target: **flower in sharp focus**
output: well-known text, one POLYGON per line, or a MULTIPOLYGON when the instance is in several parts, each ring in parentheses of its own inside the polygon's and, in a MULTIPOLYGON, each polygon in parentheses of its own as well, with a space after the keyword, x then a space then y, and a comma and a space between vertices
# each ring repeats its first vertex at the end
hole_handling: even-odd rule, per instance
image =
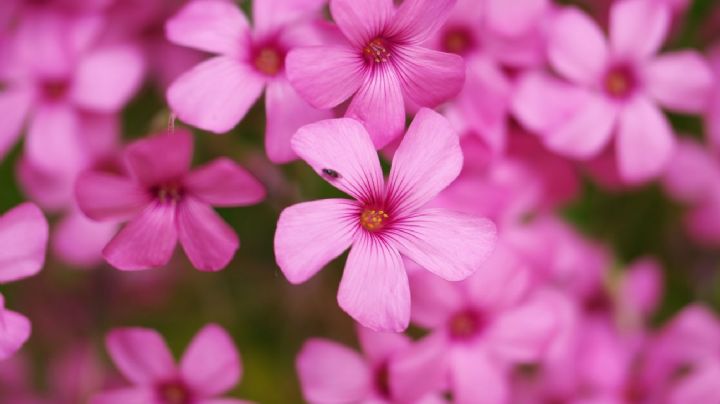
POLYGON ((178 240, 194 267, 204 271, 217 271, 228 265, 239 245, 239 241, 233 229, 222 220, 210 206, 243 206, 257 203, 265 197, 263 186, 245 170, 228 158, 219 158, 200 168, 190 171, 193 148, 191 134, 183 129, 173 133, 161 134, 140 140, 128 146, 123 157, 129 177, 91 170, 81 174, 76 184, 76 192, 79 208, 90 218, 96 220, 131 220, 104 248, 103 255, 110 264, 121 270, 139 270, 164 266, 170 259, 178 240))
POLYGON ((495 226, 489 220, 442 209, 431 209, 423 207, 458 176, 462 165, 462 155, 458 138, 444 117, 428 109, 422 109, 417 115, 394 156, 389 181, 385 183, 377 154, 366 130, 358 121, 346 118, 325 121, 303 127, 293 138, 293 148, 320 176, 356 200, 329 199, 297 204, 284 210, 279 218, 275 238, 276 261, 290 282, 299 283, 306 281, 330 261, 352 246, 337 295, 341 307, 360 323, 373 330, 400 331, 407 327, 410 315, 410 293, 402 256, 409 258, 425 268, 448 280, 461 280, 472 274, 492 251, 495 240, 495 226))
POLYGON ((423 45, 443 23, 455 4, 455 0, 406 0, 396 9, 392 0, 375 0, 358 2, 354 0, 330 0, 330 10, 333 18, 346 38, 345 42, 338 45, 324 45, 294 49, 287 56, 287 75, 294 88, 313 106, 323 109, 332 108, 353 97, 345 114, 364 123, 376 147, 382 148, 402 133, 405 121, 405 102, 424 107, 434 107, 456 95, 462 88, 465 75, 465 66, 461 56, 428 49, 423 45))

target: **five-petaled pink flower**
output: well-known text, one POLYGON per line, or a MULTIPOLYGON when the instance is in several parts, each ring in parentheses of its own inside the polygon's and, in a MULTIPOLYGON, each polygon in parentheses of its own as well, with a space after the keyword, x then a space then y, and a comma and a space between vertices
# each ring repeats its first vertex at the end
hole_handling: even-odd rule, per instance
POLYGON ((295 49, 287 56, 287 75, 294 88, 315 107, 325 109, 334 107, 353 96, 345 115, 357 119, 365 124, 377 148, 381 148, 403 132, 405 120, 405 100, 417 106, 434 107, 459 93, 464 82, 465 68, 462 57, 429 49, 422 46, 443 23, 455 4, 455 0, 406 0, 396 9, 392 0, 330 0, 330 12, 346 39, 344 43, 295 49))
POLYGON ((247 19, 237 5, 225 0, 196 0, 189 3, 166 23, 166 33, 170 42, 219 55, 198 65, 177 79, 167 90, 168 102, 179 118, 197 127, 219 133, 230 131, 245 115, 266 88, 265 103, 267 122, 265 141, 267 155, 274 163, 283 163, 296 158, 290 147, 290 138, 299 127, 331 116, 329 111, 323 111, 313 108, 297 94, 285 77, 285 57, 289 50, 300 45, 309 45, 317 42, 315 30, 305 21, 320 10, 323 0, 283 1, 257 1, 252 4, 254 26, 251 30, 247 19))
POLYGON ((241 206, 257 203, 264 198, 265 192, 261 184, 242 168, 229 159, 220 158, 196 170, 189 172, 193 152, 192 135, 185 130, 162 134, 140 140, 129 146, 123 155, 128 177, 90 170, 80 175, 76 184, 76 194, 79 207, 90 218, 96 220, 123 220, 133 218, 104 248, 103 255, 110 264, 122 270, 138 270, 164 266, 170 260, 178 239, 193 265, 199 270, 214 271, 222 269, 229 263, 239 246, 237 235, 213 210, 211 206, 241 206))
POLYGON ((352 196, 355 200, 331 199, 302 203, 287 208, 280 214, 275 237, 275 256, 278 264, 290 282, 299 283, 306 281, 330 261, 352 245, 338 293, 338 304, 361 324, 374 330, 402 331, 407 327, 410 315, 410 293, 402 255, 447 280, 461 280, 472 274, 493 249, 496 233, 494 224, 488 220, 441 209, 431 209, 423 207, 458 176, 463 160, 458 137, 445 118, 429 109, 421 109, 395 154, 389 180, 386 185, 378 157, 368 133, 358 121, 347 118, 319 122, 302 128, 292 139, 293 148, 315 171, 334 186, 352 196))
POLYGON ((521 84, 514 102, 515 113, 526 127, 540 134, 549 148, 567 156, 586 159, 596 156, 606 147, 615 133, 615 144, 619 173, 626 182, 635 183, 655 177, 667 166, 675 147, 673 130, 658 105, 677 112, 696 113, 703 111, 709 101, 713 77, 708 64, 697 51, 679 51, 658 56, 654 55, 663 43, 670 25, 670 11, 666 5, 644 0, 622 0, 612 6, 608 45, 599 26, 578 9, 570 8, 559 13, 552 25, 548 47, 550 63, 557 73, 568 81, 564 82, 542 74, 530 74, 521 84))
POLYGON ((228 398, 214 398, 228 391, 237 384, 241 377, 241 362, 239 354, 227 332, 218 325, 210 324, 201 329, 196 335, 185 352, 178 367, 174 361, 172 355, 162 337, 155 330, 140 328, 127 328, 113 330, 106 339, 107 348, 111 358, 120 371, 135 386, 106 392, 95 395, 90 401, 94 404, 184 404, 188 403, 207 404, 213 403, 238 404, 248 403, 243 400, 228 398))
MULTIPOLYGON (((41 211, 34 204, 26 203, 14 208, 0 217, 0 273, 0 284, 11 282, 34 275, 41 270, 44 263, 48 236, 48 224, 41 211)), ((0 293, 0 361, 12 355, 23 345, 30 335, 31 325, 27 318, 18 313, 5 309, 4 298, 0 293)))

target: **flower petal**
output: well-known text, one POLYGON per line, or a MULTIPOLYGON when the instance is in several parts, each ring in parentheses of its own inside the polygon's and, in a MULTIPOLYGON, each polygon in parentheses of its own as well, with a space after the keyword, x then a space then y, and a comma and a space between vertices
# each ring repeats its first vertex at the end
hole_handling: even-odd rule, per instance
POLYGON ((291 138, 298 129, 304 125, 334 117, 332 111, 316 109, 310 105, 295 91, 287 80, 276 80, 268 85, 265 96, 267 120, 265 138, 265 146, 268 157, 272 163, 286 163, 297 158, 291 147, 291 138))
POLYGON ((463 58, 459 55, 413 46, 404 46, 392 55, 396 57, 395 65, 398 70, 398 75, 403 92, 411 101, 420 106, 433 108, 457 95, 462 88, 465 80, 465 64, 463 58))
POLYGON ((428 399, 428 395, 446 389, 449 366, 448 341, 439 333, 434 333, 414 343, 406 349, 393 355, 389 365, 390 383, 390 389, 396 402, 411 403, 432 403, 436 402, 428 399), (419 379, 423 383, 418 383, 419 379))
POLYGON ((511 37, 517 37, 527 32, 534 27, 540 24, 548 9, 549 3, 547 0, 487 0, 487 21, 492 30, 504 36, 511 37))
POLYGON ((356 239, 350 251, 338 292, 338 300, 340 307, 362 325, 375 331, 388 331, 401 332, 407 328, 410 315, 410 293, 406 272, 398 251, 380 238, 361 232, 356 239))
POLYGON ((335 22, 346 37, 352 44, 360 49, 364 48, 374 37, 380 35, 387 26, 394 13, 394 6, 392 0, 367 0, 362 2, 358 2, 354 0, 330 0, 330 11, 335 22))
POLYGON ((363 352, 370 363, 376 365, 381 364, 392 356, 409 347, 411 342, 407 335, 388 332, 377 332, 358 325, 357 328, 358 339, 363 352))
POLYGON ((441 115, 429 109, 422 109, 416 116, 394 156, 388 183, 388 208, 400 215, 405 215, 422 207, 450 184, 460 173, 463 162, 463 156, 458 136, 448 120, 441 115))
POLYGON ((420 43, 424 42, 432 36, 447 20, 456 3, 456 0, 405 0, 399 7, 393 18, 388 34, 399 41, 405 42, 420 43))
POLYGON ((179 77, 167 90, 167 100, 172 109, 180 119, 202 129, 218 133, 228 132, 240 122, 260 96, 265 84, 265 79, 249 67, 237 60, 223 56, 219 56, 201 63, 179 77))
POLYGON ((129 172, 142 184, 148 186, 156 186, 168 181, 177 181, 187 173, 191 164, 193 149, 193 136, 188 130, 178 130, 173 133, 164 133, 148 137, 135 142, 128 146, 124 154, 125 163, 129 172))
POLYGON ((667 401, 670 404, 699 403, 710 403, 720 401, 720 389, 718 389, 717 381, 720 380, 720 362, 709 360, 704 363, 700 364, 698 369, 693 369, 692 373, 686 376, 675 383, 667 401))
POLYGON ((162 336, 152 329, 138 328, 118 328, 113 330, 107 335, 106 342, 108 353, 119 370, 128 380, 138 385, 148 385, 174 377, 176 372, 174 360, 162 336))
POLYGON ((31 325, 28 319, 24 316, 16 312, 4 309, 2 298, 0 294, 0 360, 6 359, 16 353, 22 347, 29 337, 31 332, 31 325))
POLYGON ((333 259, 349 248, 358 229, 359 206, 352 201, 341 199, 329 199, 297 204, 286 208, 280 215, 275 233, 274 248, 277 263, 290 283, 302 283, 311 277, 333 259))
POLYGON ((409 276, 412 300, 412 308, 411 313, 412 321, 423 327, 430 329, 444 325, 450 316, 459 311, 465 303, 464 299, 457 283, 447 281, 427 271, 412 271, 409 276))
POLYGON ((34 166, 44 171, 66 173, 77 172, 85 163, 87 158, 79 137, 79 118, 76 112, 69 105, 57 104, 49 104, 36 109, 33 116, 31 117, 26 139, 25 150, 27 157, 34 166))
POLYGON ((265 191, 262 185, 250 173, 230 159, 221 157, 189 173, 183 181, 185 189, 195 197, 208 204, 215 206, 240 206, 258 203, 265 197, 265 191))
POLYGON ((123 389, 112 390, 96 394, 89 400, 90 404, 145 404, 154 402, 156 395, 152 388, 129 388, 123 389))
POLYGON ((371 137, 376 148, 381 149, 401 134, 405 124, 405 108, 401 85, 394 69, 385 63, 376 68, 368 77, 353 98, 346 112, 346 116, 357 120, 363 123, 371 137))
POLYGON ((294 88, 307 102, 316 108, 323 109, 333 108, 349 98, 360 88, 366 76, 364 60, 357 52, 346 46, 314 46, 294 49, 286 56, 286 76, 294 88))
POLYGON ((77 105, 90 111, 109 113, 118 112, 138 90, 142 82, 144 66, 143 55, 137 47, 124 45, 106 47, 90 53, 82 59, 77 68, 71 90, 71 96, 77 105))
POLYGON ((656 53, 666 38, 671 20, 671 14, 667 5, 643 0, 623 0, 613 4, 610 13, 610 40, 612 51, 616 57, 627 57, 635 59, 641 59, 656 53), (642 20, 642 24, 637 23, 642 20))
POLYGON ((489 357, 483 350, 469 347, 460 347, 451 352, 451 372, 450 381, 455 402, 459 404, 494 404, 508 402, 508 395, 507 376, 498 364, 493 363, 489 357))
POLYGON ((173 43, 212 53, 236 56, 242 55, 249 41, 250 29, 247 19, 237 5, 232 2, 220 0, 196 0, 188 3, 176 14, 167 21, 165 27, 166 37, 173 43))
POLYGON ((74 209, 63 217, 61 221, 57 223, 52 237, 53 241, 52 245, 53 253, 63 261, 82 269, 97 267, 102 261, 102 250, 117 232, 119 226, 112 222, 99 223, 88 218, 78 210, 74 209))
POLYGON ((389 231, 393 243, 403 256, 408 257, 419 265, 444 279, 454 281, 465 279, 476 271, 487 258, 495 247, 496 233, 496 227, 492 222, 486 219, 442 209, 426 209, 402 220, 394 225, 393 229, 389 231))
POLYGON ((15 143, 19 137, 31 106, 32 96, 29 91, 15 90, 10 89, 0 92, 0 116, 4 116, 4 121, 0 128, 0 161, 2 161, 9 150, 15 143))
POLYGON ((615 126, 619 108, 615 103, 601 96, 587 91, 580 101, 578 100, 574 114, 549 132, 544 139, 545 145, 552 150, 563 155, 580 159, 585 159, 595 156, 601 152, 610 140, 615 126))
POLYGON ((239 247, 239 240, 233 229, 209 206, 196 200, 188 195, 178 204, 176 220, 179 240, 192 264, 196 269, 203 271, 217 271, 226 267, 232 259, 239 247))
POLYGON ((309 402, 316 403, 329 403, 360 402, 368 396, 372 389, 370 370, 360 355, 346 347, 332 341, 314 338, 307 341, 298 355, 296 362, 297 371, 304 398, 309 402))
POLYGON ((608 60, 608 51, 606 41, 600 28, 588 15, 576 8, 570 8, 563 11, 553 20, 548 45, 549 59, 555 69, 561 74, 572 81, 587 84, 593 84, 600 78, 607 66, 608 60))
POLYGON ((210 397, 223 394, 237 384, 240 379, 242 371, 240 357, 231 337, 221 326, 210 324, 202 328, 196 335, 182 357, 180 365, 180 371, 184 381, 188 383, 192 390, 199 392, 204 396, 210 397))
POLYGON ((548 74, 533 72, 524 75, 518 79, 512 101, 512 108, 516 118, 521 122, 524 127, 533 132, 543 135, 551 133, 552 129, 572 118, 576 113, 579 103, 587 99, 587 92, 579 87, 553 77, 548 74))
POLYGON ((293 136, 292 143, 293 150, 304 160, 323 178, 337 188, 345 192, 361 202, 367 203, 378 200, 384 191, 384 180, 377 153, 365 128, 358 122, 352 119, 343 118, 323 121, 304 126, 293 136))
POLYGON ((150 195, 135 182, 128 178, 106 173, 89 171, 80 174, 76 180, 75 193, 78 206, 87 217, 96 221, 113 220, 127 220, 136 214, 151 201, 150 195))
POLYGON ((0 269, 0 283, 6 283, 31 276, 39 272, 44 264, 48 235, 48 223, 38 207, 30 203, 24 203, 14 208, 0 217, 0 269))
POLYGON ((548 347, 555 334, 558 323, 557 313, 561 298, 554 292, 542 290, 536 293, 526 302, 514 308, 504 311, 487 331, 486 337, 490 348, 497 357, 517 363, 523 363, 538 360, 548 347))
POLYGON ((310 17, 314 14, 318 14, 326 3, 326 0, 266 0, 256 2, 252 4, 252 17, 254 33, 262 35, 266 33, 272 33, 278 30, 286 27, 290 23, 310 17))
POLYGON ((707 63, 699 53, 694 51, 683 51, 681 52, 668 53, 654 59, 648 64, 644 73, 645 85, 649 94, 663 106, 674 111, 690 113, 699 113, 704 111, 709 102, 713 88, 714 80, 712 71, 707 63))
POLYGON ((673 132, 667 119, 657 107, 644 97, 637 97, 626 106, 620 115, 616 147, 620 174, 626 181, 634 183, 645 181, 658 175, 663 171, 671 159, 675 146, 675 140, 673 132))
POLYGON ((177 241, 177 232, 175 224, 175 205, 155 203, 146 207, 142 213, 126 225, 110 242, 103 250, 103 257, 113 266, 122 270, 140 270, 161 267, 167 264, 171 257, 177 241))

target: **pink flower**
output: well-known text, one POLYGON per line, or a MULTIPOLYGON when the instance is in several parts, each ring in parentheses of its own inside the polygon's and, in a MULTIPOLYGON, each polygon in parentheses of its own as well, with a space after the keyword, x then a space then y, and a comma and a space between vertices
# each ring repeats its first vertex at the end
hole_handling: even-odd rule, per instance
POLYGON ((215 271, 223 268, 230 262, 240 243, 233 230, 209 206, 242 206, 257 203, 265 197, 263 187, 250 174, 227 158, 220 158, 194 171, 189 172, 193 150, 192 136, 188 131, 181 130, 176 133, 162 134, 138 141, 128 147, 123 156, 128 176, 116 175, 92 170, 81 174, 75 187, 79 208, 92 220, 131 220, 110 242, 103 250, 103 255, 110 264, 121 270, 138 270, 164 266, 169 260, 179 239, 193 266, 204 271, 215 271))
POLYGON ((167 90, 168 102, 179 118, 197 127, 217 133, 228 132, 243 118, 265 89, 267 121, 265 144, 268 157, 274 162, 281 163, 295 159, 290 147, 290 138, 297 129, 305 124, 331 117, 329 112, 316 110, 299 97, 285 77, 285 56, 291 49, 300 45, 314 43, 312 29, 298 23, 320 10, 323 0, 306 0, 277 2, 263 1, 253 2, 254 29, 250 28, 247 19, 237 5, 225 0, 197 0, 189 3, 166 23, 166 35, 171 42, 218 55, 198 65, 178 78, 167 90))
POLYGON ((92 160, 95 145, 83 135, 91 123, 88 116, 116 114, 129 100, 141 84, 144 66, 142 55, 134 45, 125 43, 96 43, 101 25, 96 16, 74 17, 39 9, 24 15, 13 35, 7 66, 0 70, 0 79, 8 85, 0 94, 0 113, 7 119, 0 129, 0 159, 4 156, 20 135, 27 120, 28 124, 25 152, 31 163, 39 169, 55 174, 76 172, 92 160))
POLYGON ((289 80, 300 95, 317 108, 325 109, 334 107, 353 97, 345 114, 364 123, 377 148, 382 148, 403 132, 405 121, 405 100, 418 106, 433 107, 455 96, 462 88, 465 71, 464 62, 460 56, 431 50, 422 46, 444 22, 454 5, 455 0, 406 0, 396 9, 392 0, 375 0, 358 2, 354 0, 330 0, 330 12, 346 39, 343 43, 296 49, 290 52, 287 59, 287 72, 289 80))
POLYGON ((670 196, 687 206, 689 210, 685 215, 683 220, 688 233, 695 240, 710 247, 720 245, 720 160, 707 148, 692 140, 684 140, 679 143, 672 160, 663 178, 663 184, 670 196))
MULTIPOLYGON (((0 243, 3 247, 0 251, 0 284, 16 281, 34 275, 41 270, 44 263, 48 236, 48 225, 41 211, 34 205, 27 203, 16 207, 0 217, 0 243)), ((4 359, 15 353, 25 342, 29 337, 31 328, 29 320, 18 313, 6 309, 4 297, 0 293, 0 360, 4 359)))
MULTIPOLYGON (((304 398, 310 403, 322 403, 369 402, 388 403, 399 402, 440 403, 445 402, 439 398, 426 393, 424 385, 417 380, 402 374, 396 374, 393 370, 393 359, 412 344, 410 339, 404 335, 389 333, 377 333, 358 326, 358 336, 362 350, 360 354, 340 344, 325 339, 315 338, 305 342, 296 360, 296 366, 304 398), (401 397, 394 391, 411 385, 413 395, 401 397)), ((417 366, 431 366, 434 364, 417 362, 417 366)))
POLYGON ((229 334, 218 325, 210 324, 202 328, 195 336, 183 355, 179 365, 175 364, 171 353, 161 336, 156 331, 142 328, 127 328, 115 329, 107 335, 106 346, 111 358, 120 371, 135 386, 97 394, 91 400, 91 404, 127 404, 212 403, 241 404, 247 401, 229 398, 220 399, 215 397, 227 392, 240 380, 242 371, 240 357, 229 334))
POLYGON ((360 323, 371 329, 401 331, 407 327, 410 314, 410 295, 402 255, 444 278, 452 280, 464 279, 474 272, 493 249, 495 237, 495 226, 488 220, 440 209, 428 209, 422 207, 456 178, 462 165, 462 154, 457 136, 445 118, 429 109, 421 109, 395 154, 389 180, 385 183, 377 155, 367 131, 358 121, 346 118, 325 121, 303 127, 292 139, 293 148, 319 175, 336 187, 352 196, 355 200, 329 199, 298 204, 285 209, 280 215, 275 236, 275 252, 277 263, 290 282, 301 283, 310 278, 331 260, 352 245, 338 293, 339 306, 360 323))
POLYGON ((433 367, 425 370, 430 372, 416 375, 428 385, 442 385, 447 381, 456 403, 508 403, 507 369, 510 364, 533 363, 539 360, 550 347, 559 325, 559 315, 571 303, 559 294, 533 284, 529 270, 509 249, 499 244, 481 271, 462 282, 451 283, 422 271, 413 272, 410 279, 413 296, 412 309, 413 322, 432 331, 398 359, 395 365, 398 371, 422 358, 432 358, 433 367))
POLYGON ((614 134, 619 173, 626 182, 636 183, 656 177, 668 164, 675 146, 673 130, 657 104, 676 112, 695 113, 704 111, 713 79, 708 65, 700 54, 694 51, 678 51, 659 56, 655 55, 665 39, 670 21, 670 13, 667 6, 644 0, 624 0, 614 3, 611 13, 609 44, 605 39, 600 28, 585 14, 572 7, 561 12, 552 24, 548 50, 551 66, 567 81, 561 81, 539 73, 529 74, 521 84, 514 102, 515 113, 524 125, 541 136, 546 146, 560 154, 581 159, 590 159, 606 148, 614 134))
POLYGON ((705 120, 706 130, 710 140, 710 142, 716 152, 720 152, 720 43, 713 46, 709 52, 708 57, 715 76, 715 83, 712 92, 711 101, 705 116, 705 120))

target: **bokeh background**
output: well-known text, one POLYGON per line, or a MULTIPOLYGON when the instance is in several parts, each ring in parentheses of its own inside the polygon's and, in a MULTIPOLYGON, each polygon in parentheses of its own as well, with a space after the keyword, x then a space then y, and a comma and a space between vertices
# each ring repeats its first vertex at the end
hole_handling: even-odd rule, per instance
MULTIPOLYGON (((1 288, 13 308, 33 320, 33 335, 21 353, 12 360, 12 373, 22 369, 37 391, 51 399, 58 389, 56 372, 70 352, 87 352, 87 362, 63 371, 69 384, 76 383, 79 391, 89 393, 105 383, 104 377, 114 378, 115 372, 105 353, 104 336, 112 327, 141 326, 157 329, 178 356, 198 329, 208 322, 220 323, 234 338, 244 363, 243 380, 231 395, 263 403, 290 403, 302 401, 293 361, 304 340, 314 335, 357 346, 353 321, 338 308, 335 296, 345 254, 309 281, 296 287, 288 283, 275 263, 272 246, 275 226, 281 208, 297 202, 340 195, 300 161, 279 167, 269 162, 263 152, 264 114, 262 98, 238 127, 227 134, 219 136, 192 129, 195 134, 195 165, 223 156, 229 156, 254 173, 268 188, 268 199, 256 206, 219 210, 240 236, 241 248, 230 266, 217 273, 202 273, 192 268, 182 253, 178 253, 167 268, 138 273, 121 272, 106 265, 83 269, 65 265, 49 252, 47 264, 39 275, 1 288)), ((668 198, 657 183, 622 191, 607 191, 585 176, 580 197, 557 212, 589 238, 600 242, 613 252, 617 269, 641 256, 653 255, 662 263, 665 277, 665 298, 653 321, 659 324, 691 301, 702 301, 720 312, 720 250, 701 247, 690 241, 681 225, 683 207, 668 198)), ((676 30, 666 47, 704 49, 720 37, 720 3, 716 0, 695 0, 676 26, 676 30)), ((126 141, 165 129, 169 113, 162 94, 152 82, 148 82, 122 114, 123 135, 126 141)), ((0 165, 0 213, 27 199, 17 182, 16 171, 22 147, 21 142, 0 165)), ((702 119, 670 115, 675 130, 683 135, 701 137, 703 133, 702 119)), ((602 16, 595 7, 602 2, 562 1, 577 4, 602 16)), ((0 404, 5 390, 14 388, 9 382, 0 382, 0 404)), ((241 6, 247 13, 251 3, 245 0, 241 6)), ((421 331, 411 328, 410 335, 421 335, 421 331)), ((58 218, 50 215, 51 223, 58 218)))

